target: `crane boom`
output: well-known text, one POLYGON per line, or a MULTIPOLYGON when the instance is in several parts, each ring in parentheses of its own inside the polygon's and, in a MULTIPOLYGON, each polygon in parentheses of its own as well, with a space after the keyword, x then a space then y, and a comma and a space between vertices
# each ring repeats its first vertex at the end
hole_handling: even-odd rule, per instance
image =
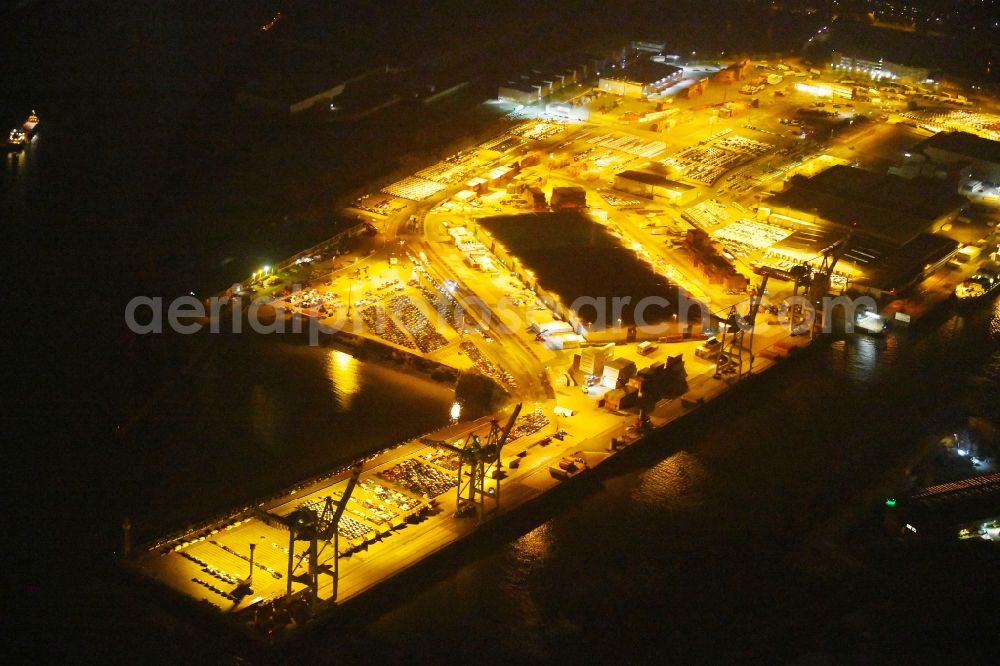
POLYGON ((353 491, 357 484, 362 468, 361 463, 355 463, 351 469, 351 474, 347 484, 327 527, 324 531, 323 538, 328 540, 333 530, 337 529, 340 520, 344 513, 353 491))
POLYGON ((752 298, 750 308, 747 317, 748 323, 751 330, 755 325, 755 321, 765 292, 769 277, 769 275, 765 274, 756 295, 752 298))
POLYGON ((831 275, 836 265, 846 252, 849 246, 856 226, 852 226, 849 232, 841 240, 836 243, 828 250, 829 254, 824 255, 825 272, 827 276, 831 275), (829 263, 827 263, 827 257, 829 257, 829 263))
POLYGON ((507 423, 498 440, 497 444, 498 456, 500 448, 502 448, 506 442, 516 420, 519 415, 522 408, 522 403, 517 403, 507 423))

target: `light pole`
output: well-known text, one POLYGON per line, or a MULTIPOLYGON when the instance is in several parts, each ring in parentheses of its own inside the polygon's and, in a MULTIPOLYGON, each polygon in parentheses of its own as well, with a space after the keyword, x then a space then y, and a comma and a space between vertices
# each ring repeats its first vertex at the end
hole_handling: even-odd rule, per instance
POLYGON ((251 542, 249 545, 250 551, 250 556, 249 563, 250 569, 247 581, 248 586, 252 584, 253 571, 254 565, 254 554, 256 546, 256 543, 251 542))
POLYGON ((347 321, 352 321, 351 309, 352 305, 353 283, 353 279, 349 286, 349 296, 347 312, 347 321))

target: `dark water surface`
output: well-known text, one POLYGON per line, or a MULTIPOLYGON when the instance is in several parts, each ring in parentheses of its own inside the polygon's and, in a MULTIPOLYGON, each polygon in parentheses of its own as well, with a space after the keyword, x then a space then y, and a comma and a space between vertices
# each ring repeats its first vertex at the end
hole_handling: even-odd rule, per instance
POLYGON ((221 338, 205 354, 205 358, 185 373, 121 442, 115 465, 130 470, 128 483, 113 492, 114 505, 121 515, 128 515, 146 537, 261 497, 383 447, 429 431, 446 423, 454 395, 451 387, 360 360, 334 349, 286 344, 276 340, 244 335, 221 338))

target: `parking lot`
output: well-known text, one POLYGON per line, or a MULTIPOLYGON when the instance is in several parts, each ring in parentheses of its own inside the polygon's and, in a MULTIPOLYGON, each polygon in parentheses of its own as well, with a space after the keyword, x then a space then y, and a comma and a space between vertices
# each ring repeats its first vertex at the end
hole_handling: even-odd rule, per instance
POLYGON ((736 134, 727 134, 707 144, 691 146, 661 160, 660 163, 669 168, 677 170, 684 179, 701 185, 714 185, 726 172, 774 150, 772 145, 736 134))

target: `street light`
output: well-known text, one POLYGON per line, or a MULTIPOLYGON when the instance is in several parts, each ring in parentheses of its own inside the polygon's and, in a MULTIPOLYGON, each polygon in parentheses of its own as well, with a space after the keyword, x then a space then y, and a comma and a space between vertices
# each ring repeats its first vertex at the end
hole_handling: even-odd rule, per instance
POLYGON ((254 554, 256 546, 256 543, 251 542, 249 545, 250 551, 250 556, 249 563, 250 569, 249 574, 247 578, 247 585, 252 584, 253 571, 254 565, 254 554))

